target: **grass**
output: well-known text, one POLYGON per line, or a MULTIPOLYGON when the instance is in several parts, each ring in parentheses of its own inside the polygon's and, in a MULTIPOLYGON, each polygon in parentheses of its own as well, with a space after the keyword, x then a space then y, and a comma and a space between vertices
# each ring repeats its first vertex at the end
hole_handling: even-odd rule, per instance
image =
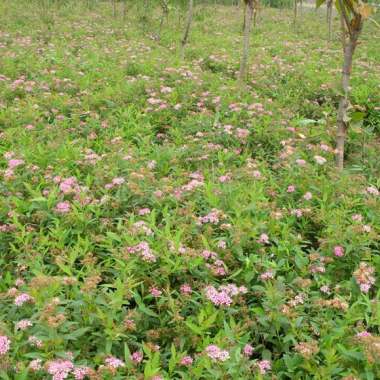
POLYGON ((366 26, 356 55, 350 94, 356 122, 348 132, 346 171, 337 174, 333 161, 337 97, 334 83, 339 81, 342 54, 339 39, 339 19, 334 18, 334 41, 328 43, 324 12, 305 11, 304 20, 293 25, 291 12, 264 8, 259 26, 252 30, 245 88, 238 88, 236 79, 242 48, 242 8, 197 5, 184 62, 180 60, 180 44, 185 16, 184 10, 172 8, 165 23, 160 44, 155 41, 160 16, 157 8, 144 21, 137 6, 129 9, 126 21, 112 17, 111 5, 102 1, 100 8, 88 9, 80 2, 44 12, 32 3, 22 6, 3 1, 0 5, 0 194, 0 378, 5 379, 174 379, 376 379, 379 371, 379 287, 375 280, 379 269, 379 182, 378 139, 380 114, 379 33, 370 25, 366 26))

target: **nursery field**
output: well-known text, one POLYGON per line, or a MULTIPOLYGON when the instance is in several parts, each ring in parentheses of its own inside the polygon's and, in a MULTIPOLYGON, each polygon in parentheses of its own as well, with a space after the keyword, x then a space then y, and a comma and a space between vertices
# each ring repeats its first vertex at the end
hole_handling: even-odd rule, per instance
POLYGON ((181 42, 186 22, 187 5, 169 7, 158 39, 161 17, 159 2, 148 9, 130 1, 125 14, 121 3, 80 1, 70 2, 0 1, 0 379, 70 379, 197 380, 201 379, 262 380, 337 380, 380 379, 380 233, 380 30, 366 22, 354 57, 349 105, 351 126, 347 132, 344 171, 337 170, 334 162, 339 86, 343 57, 339 16, 333 13, 333 36, 329 43, 325 9, 304 8, 303 16, 293 23, 293 10, 264 7, 251 31, 246 73, 242 84, 237 79, 243 47, 243 6, 196 3, 185 55, 181 60, 181 42))

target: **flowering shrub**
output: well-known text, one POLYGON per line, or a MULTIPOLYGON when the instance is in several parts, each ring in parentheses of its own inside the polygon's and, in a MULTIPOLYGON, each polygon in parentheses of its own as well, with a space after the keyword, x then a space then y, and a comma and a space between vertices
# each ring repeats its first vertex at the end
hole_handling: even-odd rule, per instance
MULTIPOLYGON (((176 46, 182 33, 170 20, 164 27, 159 45, 151 33, 159 25, 156 17, 142 30, 135 7, 125 21, 109 16, 108 2, 67 2, 54 11, 49 40, 36 3, 0 2, 0 379, 94 380, 300 379, 378 379, 380 374, 379 257, 380 193, 378 149, 379 93, 379 39, 359 45, 352 95, 361 130, 348 130, 347 172, 338 175, 334 168, 334 107, 338 98, 328 85, 339 73, 341 49, 337 40, 327 46, 324 32, 318 25, 325 15, 305 12, 306 23, 301 28, 285 28, 288 12, 280 16, 271 9, 265 9, 262 25, 252 35, 253 49, 245 87, 238 89, 236 80, 239 58, 240 24, 230 4, 197 14, 186 62, 178 61, 176 46)), ((169 10, 181 20, 180 7, 169 10)))

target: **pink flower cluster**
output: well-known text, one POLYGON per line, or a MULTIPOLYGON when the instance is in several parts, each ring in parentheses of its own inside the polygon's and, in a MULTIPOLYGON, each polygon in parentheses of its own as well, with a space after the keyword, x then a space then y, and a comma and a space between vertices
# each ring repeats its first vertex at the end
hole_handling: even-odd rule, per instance
POLYGON ((343 257, 344 253, 343 247, 339 246, 335 246, 333 250, 335 255, 339 257, 343 257))
POLYGON ((262 280, 271 279, 275 278, 274 277, 273 273, 269 272, 264 272, 266 273, 261 274, 261 276, 260 276, 262 280))
POLYGON ((10 343, 11 343, 9 339, 4 335, 2 336, 0 336, 0 355, 5 355, 10 348, 10 343))
POLYGON ((243 350, 244 355, 249 356, 251 356, 254 350, 253 346, 252 346, 248 344, 246 344, 243 350))
POLYGON ((154 262, 156 261, 156 257, 154 255, 147 242, 140 242, 140 243, 134 246, 129 247, 128 249, 130 253, 137 253, 137 256, 142 258, 142 260, 147 261, 154 262))
POLYGON ((37 372, 42 369, 42 364, 41 366, 42 360, 40 359, 35 359, 29 363, 29 369, 33 372, 37 372))
POLYGON ((61 202, 56 205, 55 211, 62 214, 70 212, 71 208, 70 202, 68 201, 63 201, 65 202, 61 202))
POLYGON ((230 357, 228 351, 220 349, 218 346, 214 345, 209 345, 211 346, 206 347, 205 351, 207 356, 210 357, 213 362, 219 361, 223 362, 227 361, 230 357))
POLYGON ((264 375, 266 374, 266 372, 271 370, 271 365, 269 360, 263 360, 256 363, 255 362, 255 367, 259 369, 260 373, 264 375))
POLYGON ((26 293, 23 293, 21 294, 15 298, 14 302, 16 306, 21 306, 25 303, 33 303, 35 302, 35 298, 26 293))
POLYGON ((137 364, 141 362, 143 358, 143 354, 140 352, 136 352, 132 354, 129 357, 129 358, 132 362, 137 364))
POLYGON ((54 361, 47 362, 46 369, 48 373, 52 375, 52 380, 62 380, 67 378, 70 372, 74 369, 74 365, 71 360, 65 358, 63 359, 58 359, 54 361))
POLYGON ((125 367, 125 365, 121 360, 114 357, 111 357, 107 359, 106 358, 105 363, 108 365, 116 369, 120 367, 125 367))
POLYGON ((371 266, 368 266, 365 262, 361 262, 358 269, 354 272, 354 276, 356 279, 356 283, 360 286, 360 290, 366 293, 369 291, 375 282, 376 281, 372 274, 375 270, 375 268, 371 266))
POLYGON ((222 219, 226 219, 228 217, 221 211, 216 209, 212 209, 212 211, 207 215, 201 218, 201 220, 200 224, 211 223, 215 225, 217 225, 222 219))
POLYGON ((155 285, 152 285, 149 290, 149 291, 152 295, 153 297, 157 297, 161 295, 162 295, 162 291, 161 291, 154 286, 155 285))
POLYGON ((23 331, 26 331, 27 327, 29 327, 33 326, 33 323, 31 321, 27 320, 22 320, 17 323, 17 328, 23 331))
POLYGON ((214 286, 210 286, 206 288, 206 298, 212 302, 216 306, 225 305, 229 307, 233 302, 232 297, 241 294, 247 293, 247 289, 243 286, 237 288, 233 283, 228 285, 224 285, 220 286, 218 291, 214 286))
POLYGON ((76 368, 72 371, 72 372, 76 380, 83 380, 87 374, 90 370, 90 368, 86 366, 80 366, 76 368))
POLYGON ((193 362, 193 358, 190 356, 185 356, 180 362, 180 364, 186 366, 190 366, 193 362))

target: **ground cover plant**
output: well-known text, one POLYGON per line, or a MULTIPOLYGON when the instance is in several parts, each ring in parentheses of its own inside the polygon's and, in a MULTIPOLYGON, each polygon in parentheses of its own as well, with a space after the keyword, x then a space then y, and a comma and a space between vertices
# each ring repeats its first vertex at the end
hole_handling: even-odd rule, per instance
POLYGON ((337 113, 340 96, 339 83, 343 58, 339 15, 333 11, 331 40, 324 6, 317 11, 303 3, 302 19, 286 1, 260 5, 249 32, 249 52, 243 77, 239 79, 244 30, 244 3, 194 1, 186 43, 182 43, 189 16, 188 2, 46 1, 9 2, 0 0, 0 379, 137 379, 141 380, 218 379, 379 379, 380 357, 379 231, 380 34, 374 23, 366 23, 354 56, 349 107, 351 123, 345 139, 345 171, 337 171, 334 161, 337 113))

